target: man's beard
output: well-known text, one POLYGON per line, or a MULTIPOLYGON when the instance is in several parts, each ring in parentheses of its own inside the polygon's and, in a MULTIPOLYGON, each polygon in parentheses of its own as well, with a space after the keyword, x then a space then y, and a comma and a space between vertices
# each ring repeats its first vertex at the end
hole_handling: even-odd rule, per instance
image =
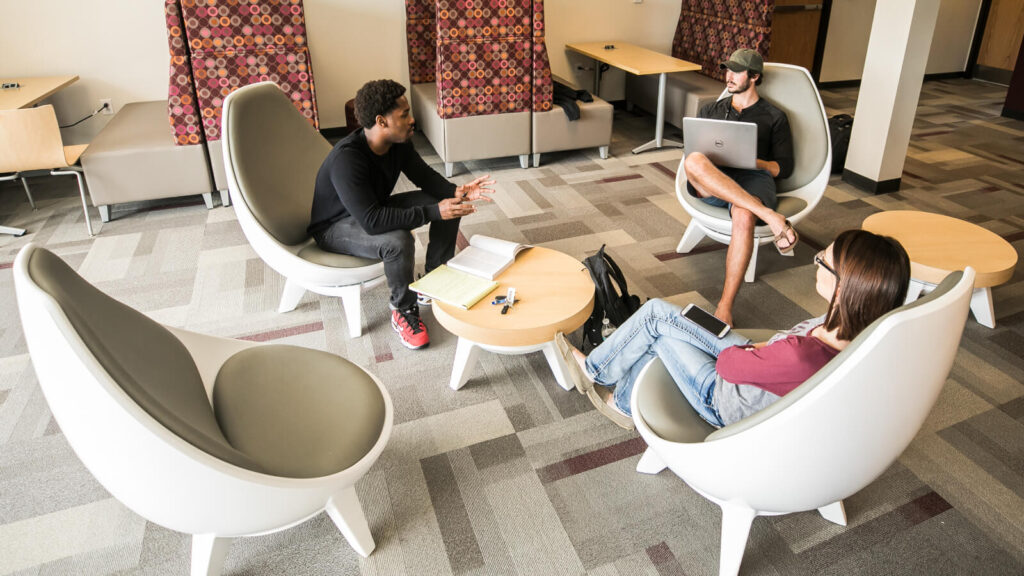
POLYGON ((749 89, 751 82, 748 77, 743 83, 737 84, 735 88, 728 91, 732 94, 743 93, 749 89))

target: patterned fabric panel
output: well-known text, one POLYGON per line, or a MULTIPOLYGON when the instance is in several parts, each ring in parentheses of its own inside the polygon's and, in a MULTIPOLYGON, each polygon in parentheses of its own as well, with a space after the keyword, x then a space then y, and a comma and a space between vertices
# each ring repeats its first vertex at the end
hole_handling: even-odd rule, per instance
POLYGON ((437 27, 439 40, 456 41, 473 41, 481 39, 530 37, 534 34, 532 24, 534 5, 534 0, 437 0, 437 27))
POLYGON ((220 139, 221 113, 224 98, 232 91, 243 86, 267 80, 275 82, 291 99, 295 107, 308 119, 314 127, 318 127, 314 88, 309 62, 309 54, 306 48, 266 48, 261 50, 227 51, 198 56, 194 54, 192 60, 199 105, 202 112, 205 135, 209 142, 220 139))
POLYGON ((550 65, 544 39, 540 37, 534 39, 533 50, 533 112, 542 112, 550 110, 553 104, 553 84, 550 65))
POLYGON ((719 67, 720 63, 728 59, 732 52, 739 48, 753 48, 765 57, 770 47, 770 28, 751 26, 724 19, 694 13, 685 18, 680 18, 673 44, 673 56, 702 65, 700 73, 724 82, 725 74, 719 67))
POLYGON ((533 0, 533 36, 536 38, 542 38, 545 34, 544 9, 544 0, 533 0))
POLYGON ((434 19, 436 16, 436 0, 405 0, 407 19, 417 19, 421 18, 434 19))
POLYGON ((532 42, 528 39, 501 39, 475 42, 441 42, 438 47, 438 68, 437 75, 438 97, 438 113, 441 118, 452 118, 531 110, 533 89, 533 61, 532 42))
POLYGON ((741 22, 755 26, 771 26, 775 0, 682 0, 682 12, 697 13, 741 22))
POLYGON ((437 60, 436 23, 433 18, 414 19, 410 18, 407 22, 407 34, 410 82, 414 84, 434 82, 437 60))
POLYGON ((190 48, 194 52, 207 52, 214 50, 260 49, 270 46, 306 46, 306 40, 302 0, 180 0, 190 48))
POLYGON ((165 0, 164 5, 170 56, 168 96, 168 119, 177 145, 192 145, 201 143, 202 139, 200 119, 195 97, 191 67, 188 56, 184 30, 181 24, 180 9, 178 0, 165 0))

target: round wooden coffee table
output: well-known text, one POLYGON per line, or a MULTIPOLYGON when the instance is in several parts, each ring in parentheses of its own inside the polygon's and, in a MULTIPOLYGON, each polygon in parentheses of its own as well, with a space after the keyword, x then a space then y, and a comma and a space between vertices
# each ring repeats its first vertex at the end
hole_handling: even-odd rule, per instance
POLYGON ((869 216, 862 224, 862 229, 895 238, 904 246, 911 260, 911 283, 906 302, 914 301, 922 292, 929 291, 951 272, 970 266, 976 270, 975 288, 971 301, 971 310, 980 324, 990 328, 995 326, 991 287, 1004 283, 1012 277, 1018 256, 1011 244, 993 232, 969 222, 938 214, 915 211, 886 211, 869 216))
POLYGON ((480 349, 511 355, 542 351, 559 385, 566 390, 574 388, 567 369, 554 343, 554 335, 558 332, 571 332, 579 328, 592 313, 595 291, 589 273, 580 261, 560 252, 540 247, 532 247, 520 253, 513 264, 495 280, 500 284, 489 295, 468 310, 434 300, 433 306, 434 316, 442 326, 457 336, 458 340, 450 386, 457 390, 467 382, 469 368, 474 364, 480 349), (509 287, 515 287, 517 303, 505 316, 501 314, 502 306, 491 304, 495 296, 505 295, 509 287))

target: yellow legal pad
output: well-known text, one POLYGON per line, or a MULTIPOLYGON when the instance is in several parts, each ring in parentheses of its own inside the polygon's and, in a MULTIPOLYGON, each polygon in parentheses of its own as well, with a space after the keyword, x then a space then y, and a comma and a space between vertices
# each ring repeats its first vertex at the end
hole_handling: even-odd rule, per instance
POLYGON ((441 265, 409 286, 412 290, 448 304, 455 305, 467 310, 498 286, 498 282, 482 278, 441 265))

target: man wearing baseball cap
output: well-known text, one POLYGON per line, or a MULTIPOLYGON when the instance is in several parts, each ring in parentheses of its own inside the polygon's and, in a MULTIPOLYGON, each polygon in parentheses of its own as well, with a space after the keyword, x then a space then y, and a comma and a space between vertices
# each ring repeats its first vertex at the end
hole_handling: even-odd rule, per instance
POLYGON ((762 80, 764 63, 760 54, 752 49, 744 48, 735 51, 727 61, 719 65, 726 73, 726 88, 731 95, 703 107, 697 116, 705 118, 756 123, 757 127, 757 169, 747 169, 715 166, 703 153, 688 153, 684 162, 689 193, 711 205, 729 208, 732 221, 732 236, 727 250, 725 284, 714 315, 731 325, 733 303, 752 255, 754 227, 760 222, 766 223, 775 235, 775 247, 783 254, 791 252, 798 240, 798 235, 786 218, 774 210, 778 206, 775 179, 790 176, 794 166, 794 159, 791 132, 786 114, 758 95, 756 87, 762 80))

